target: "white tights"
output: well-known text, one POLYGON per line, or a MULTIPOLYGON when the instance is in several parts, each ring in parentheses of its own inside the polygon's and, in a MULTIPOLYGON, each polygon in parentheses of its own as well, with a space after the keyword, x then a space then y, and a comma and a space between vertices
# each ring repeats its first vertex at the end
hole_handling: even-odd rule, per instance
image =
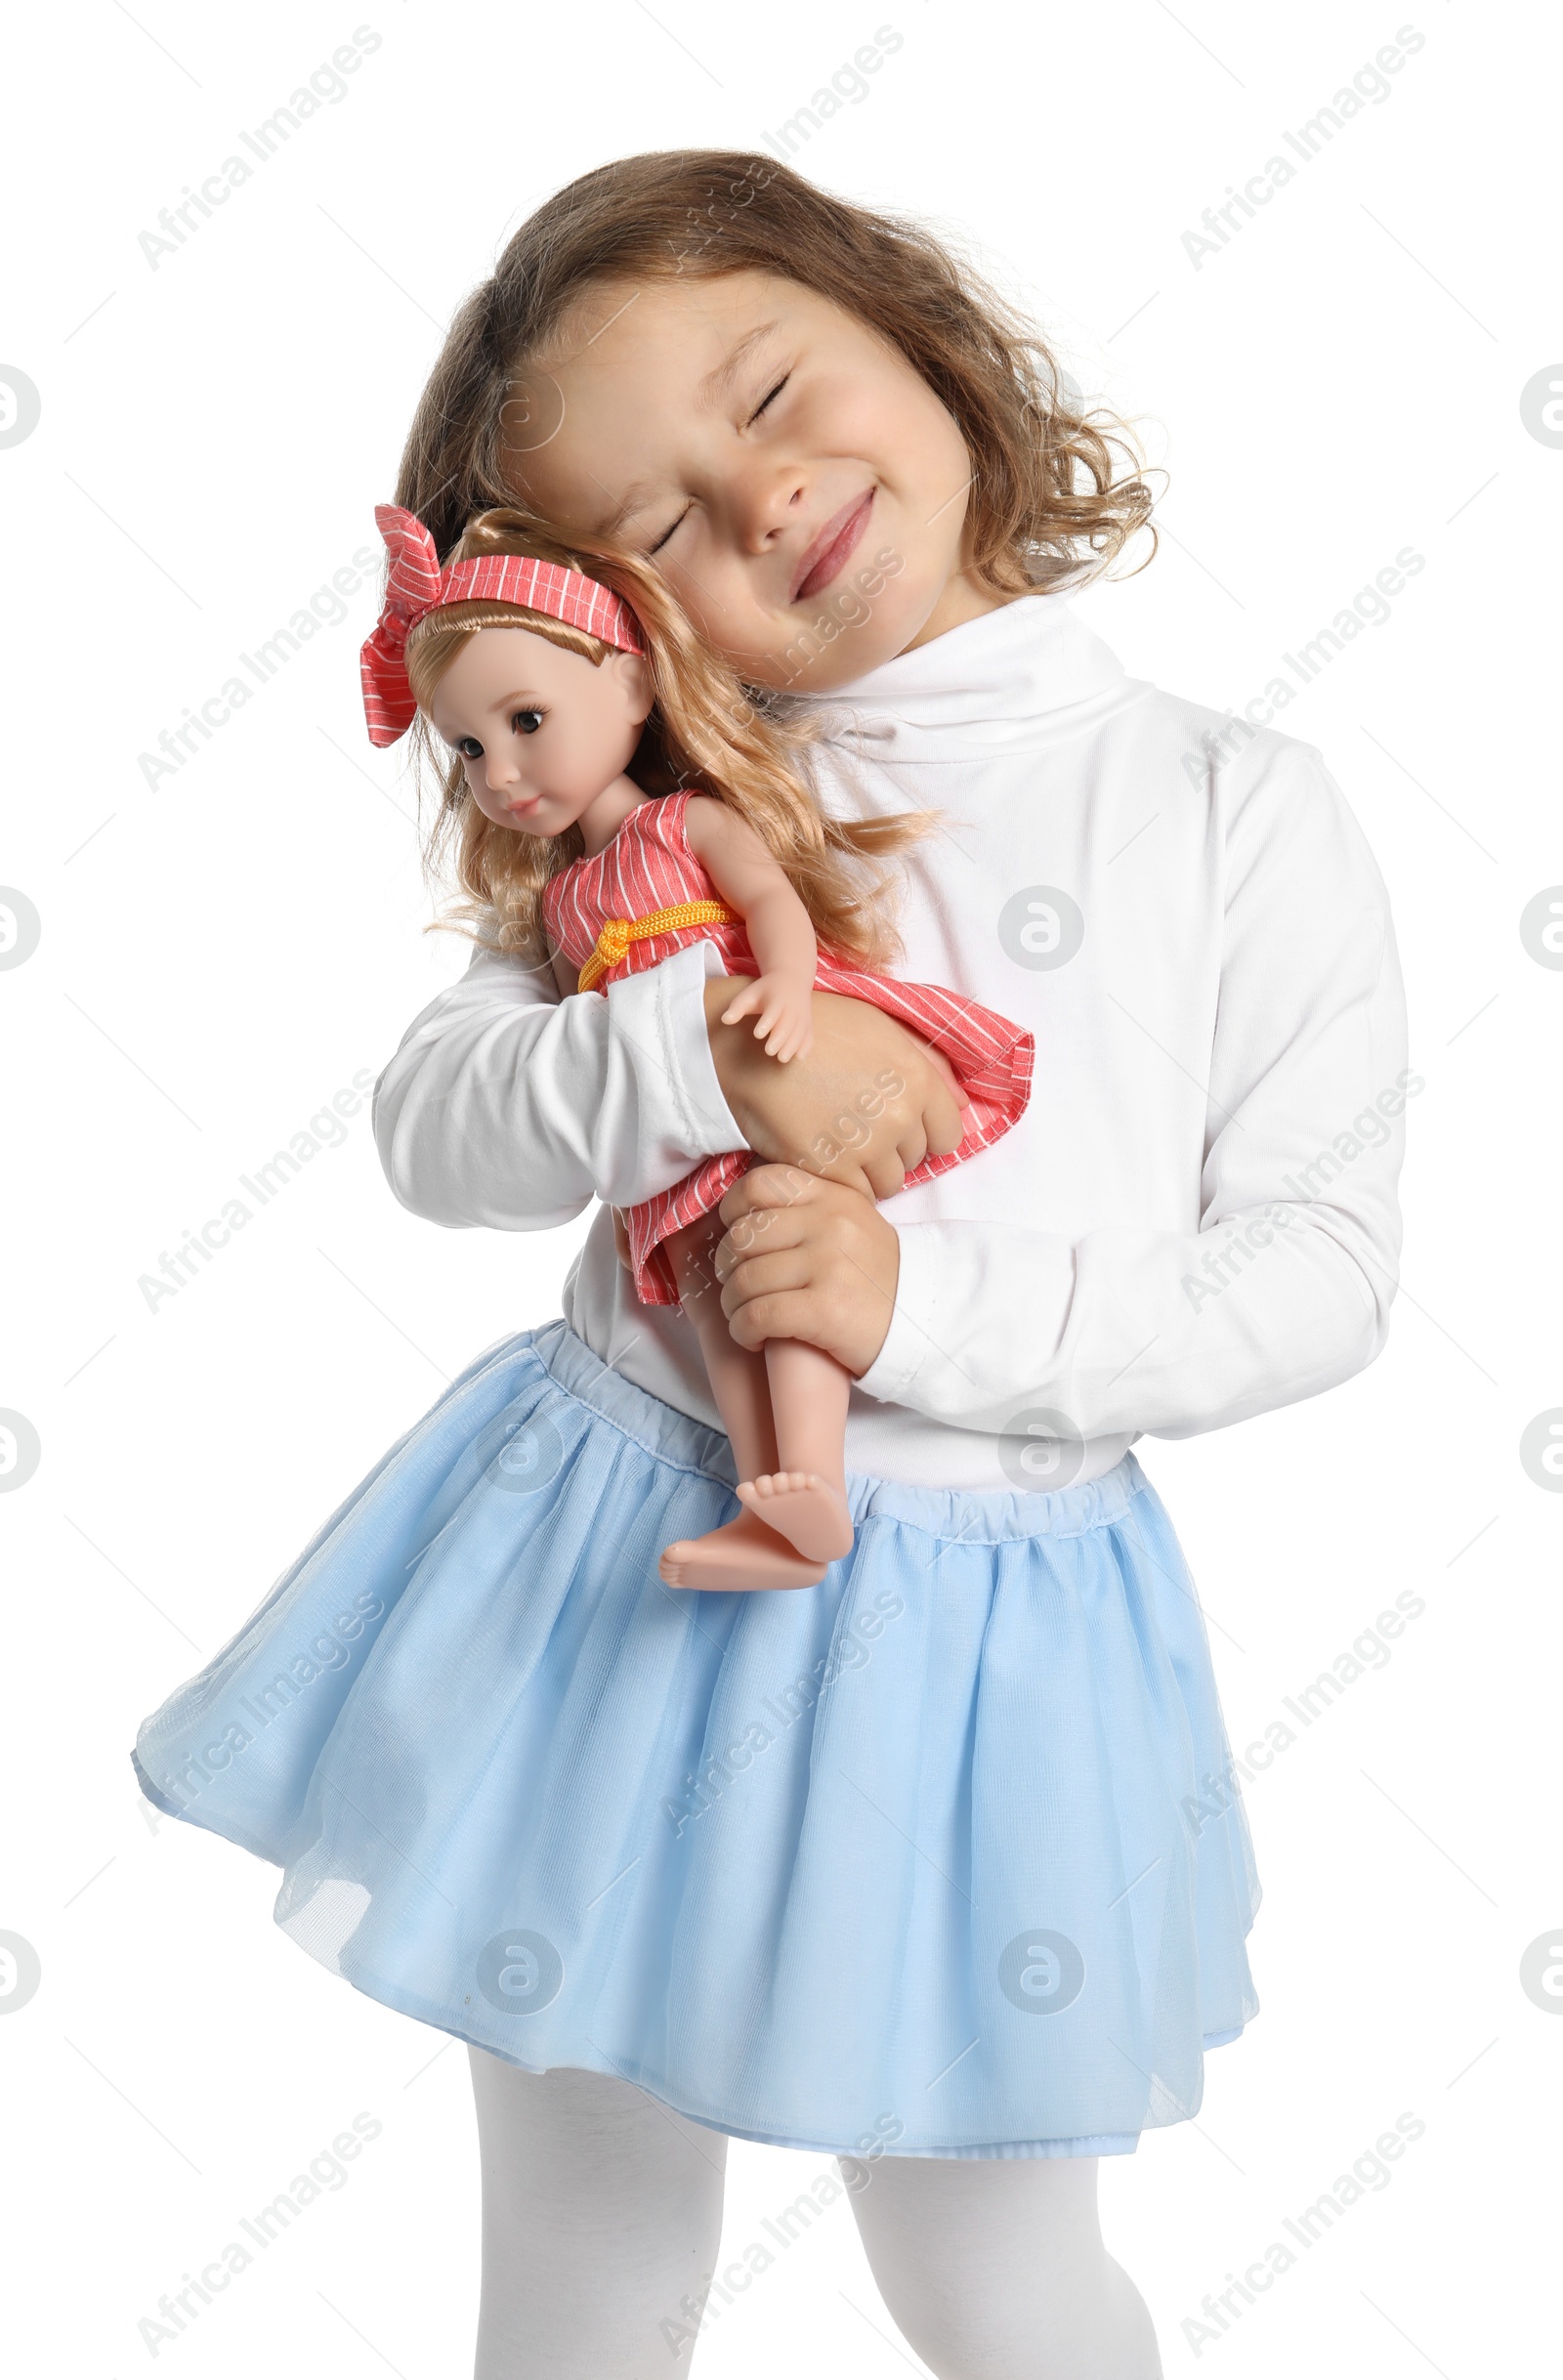
MULTIPOLYGON (((682 2300, 697 2305, 718 2261, 728 2139, 672 2112, 624 2080, 568 2068, 533 2076, 475 2049, 470 2054, 479 2126, 483 2195, 483 2283, 475 2380, 642 2380, 689 2371, 693 2348, 662 2325, 694 2326, 682 2300)), ((1162 2370, 1150 2316, 1132 2281, 1105 2251, 1097 2223, 1095 2159, 935 2159, 883 2156, 853 2173, 872 2180, 848 2194, 873 2276, 893 2320, 938 2380, 1159 2380, 1162 2370)))

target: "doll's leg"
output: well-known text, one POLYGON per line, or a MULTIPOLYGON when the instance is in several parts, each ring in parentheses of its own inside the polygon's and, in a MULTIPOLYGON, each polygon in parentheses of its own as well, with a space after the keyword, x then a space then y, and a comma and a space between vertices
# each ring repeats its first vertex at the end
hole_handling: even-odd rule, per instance
POLYGON ((660 2105, 624 2079, 568 2067, 533 2075, 473 2047, 469 2054, 478 2121, 483 2205, 483 2265, 475 2380, 633 2380, 667 2367, 685 2371, 720 2242, 727 2139, 660 2105))
MULTIPOLYGON (((713 1396, 730 1440, 740 1480, 773 1470, 780 1459, 772 1417, 770 1381, 765 1357, 740 1347, 732 1339, 710 1261, 724 1231, 719 1218, 712 1214, 669 1237, 664 1244, 680 1291, 684 1313, 697 1333, 713 1396)), ((810 1587, 823 1578, 822 1563, 798 1551, 790 1541, 748 1510, 736 1520, 696 1540, 677 1541, 663 1551, 658 1573, 667 1586, 719 1591, 810 1587)))
POLYGON ((1093 2158, 954 2159, 885 2157, 871 2163, 843 2160, 853 2210, 874 2278, 893 2320, 938 2380, 1161 2380, 1162 2370, 1152 2318, 1132 2280, 1104 2248, 1096 2209, 1097 2160, 1093 2158))
POLYGON ((855 1531, 845 1497, 844 1439, 851 1377, 831 1356, 804 1341, 768 1341, 764 1350, 778 1453, 778 1467, 773 1473, 741 1474, 738 1494, 746 1507, 811 1559, 829 1562, 851 1551, 855 1531))

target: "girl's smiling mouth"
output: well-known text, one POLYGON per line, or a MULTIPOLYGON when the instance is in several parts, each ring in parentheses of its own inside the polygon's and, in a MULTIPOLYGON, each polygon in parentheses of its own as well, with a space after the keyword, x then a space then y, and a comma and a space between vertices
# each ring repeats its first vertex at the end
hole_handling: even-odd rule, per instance
POLYGON ((830 519, 806 550, 789 600, 796 604, 824 591, 846 566, 867 527, 876 489, 871 486, 830 519))

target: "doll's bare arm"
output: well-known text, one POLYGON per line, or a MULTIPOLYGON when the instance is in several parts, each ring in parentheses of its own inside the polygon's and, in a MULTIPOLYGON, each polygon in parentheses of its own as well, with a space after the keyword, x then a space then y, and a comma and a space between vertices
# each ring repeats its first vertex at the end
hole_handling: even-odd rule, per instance
POLYGON ((749 827, 713 798, 697 796, 687 805, 686 829, 692 850, 704 866, 722 899, 742 918, 761 975, 743 987, 723 1013, 723 1022, 730 1023, 755 1013, 754 1038, 764 1041, 768 1055, 782 1061, 807 1055, 812 1045, 811 998, 818 958, 817 940, 806 908, 781 866, 749 827))
POLYGON ((551 955, 552 969, 562 997, 569 998, 578 991, 578 969, 571 965, 563 953, 554 951, 551 955))

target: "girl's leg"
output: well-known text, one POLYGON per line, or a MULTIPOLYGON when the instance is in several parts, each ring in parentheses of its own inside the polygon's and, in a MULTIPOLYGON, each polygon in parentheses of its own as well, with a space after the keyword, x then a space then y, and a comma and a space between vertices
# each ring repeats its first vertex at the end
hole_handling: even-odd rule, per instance
POLYGON ((472 2047, 469 2052, 477 2109, 483 2191, 483 2275, 475 2380, 638 2380, 670 2366, 670 2324, 697 2330, 700 2293, 718 2259, 727 2139, 666 2109, 621 2078, 566 2068, 534 2076, 472 2047))
POLYGON ((850 1551, 855 1534, 845 1495, 844 1439, 851 1381, 847 1371, 822 1350, 801 1340, 767 1341, 764 1351, 778 1453, 778 1468, 769 1474, 740 1471, 739 1498, 747 1508, 813 1560, 831 1561, 850 1551))
MULTIPOLYGON (((772 1416, 771 1387, 765 1356, 740 1348, 732 1339, 710 1263, 724 1231, 719 1217, 711 1215, 672 1235, 663 1243, 681 1292, 682 1309, 697 1334, 715 1403, 732 1445, 740 1481, 777 1470, 779 1455, 772 1416)), ((746 1511, 736 1520, 697 1540, 676 1542, 663 1550, 658 1572, 667 1586, 720 1591, 804 1587, 820 1583, 824 1562, 809 1558, 758 1517, 746 1511)))
POLYGON ((1159 2380, 1162 2369, 1149 2312, 1126 2273, 1106 2253, 1096 2209, 1096 2158, 953 2159, 885 2157, 868 2164, 846 2163, 846 2179, 871 2178, 850 2197, 871 2270, 887 2308, 907 2340, 940 2380, 1159 2380))

